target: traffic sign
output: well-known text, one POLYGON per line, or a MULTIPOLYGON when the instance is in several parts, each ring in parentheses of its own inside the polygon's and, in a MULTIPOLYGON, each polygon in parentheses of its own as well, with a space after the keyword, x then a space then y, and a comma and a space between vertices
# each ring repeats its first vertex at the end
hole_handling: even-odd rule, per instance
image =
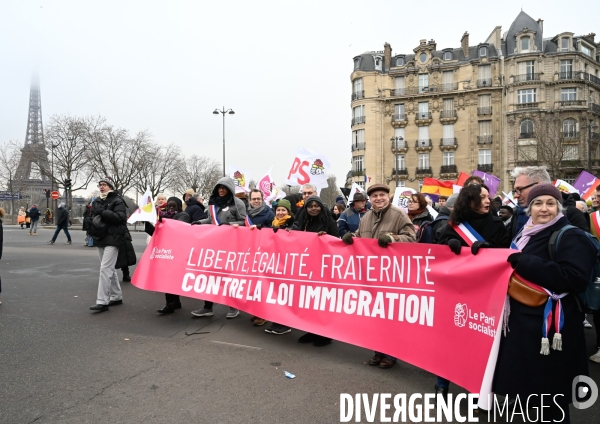
POLYGON ((51 198, 56 200, 57 199, 60 197, 60 193, 57 191, 53 191, 51 194, 51 198))

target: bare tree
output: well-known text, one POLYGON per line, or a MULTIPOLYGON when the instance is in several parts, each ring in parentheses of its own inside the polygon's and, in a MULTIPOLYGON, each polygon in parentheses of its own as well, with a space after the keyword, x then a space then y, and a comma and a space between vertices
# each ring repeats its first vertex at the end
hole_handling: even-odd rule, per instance
POLYGON ((0 181, 6 190, 5 190, 10 198, 12 219, 14 223, 15 207, 15 195, 18 196, 22 187, 18 181, 15 181, 15 177, 19 163, 21 154, 21 150, 16 141, 14 140, 0 145, 0 181))
POLYGON ((106 124, 104 118, 97 118, 93 125, 88 126, 87 144, 88 148, 88 159, 92 171, 100 177, 107 176, 111 177, 116 185, 115 189, 123 193, 133 186, 142 171, 146 154, 149 150, 150 134, 144 130, 131 137, 127 130, 106 124))
POLYGON ((184 165, 182 158, 183 156, 181 150, 178 146, 171 144, 166 146, 150 143, 147 147, 148 151, 143 155, 143 159, 140 164, 143 168, 133 185, 138 192, 143 193, 149 188, 154 198, 166 189, 171 188, 177 184, 180 173, 184 165))
POLYGON ((190 188, 206 197, 210 195, 217 182, 222 176, 221 164, 213 159, 206 157, 193 155, 183 159, 183 165, 179 173, 177 180, 172 188, 178 193, 183 194, 186 190, 190 188))
POLYGON ((327 188, 323 188, 320 193, 320 196, 324 203, 328 205, 331 209, 335 205, 336 199, 341 193, 337 185, 336 177, 333 175, 329 175, 327 179, 328 184, 327 188))

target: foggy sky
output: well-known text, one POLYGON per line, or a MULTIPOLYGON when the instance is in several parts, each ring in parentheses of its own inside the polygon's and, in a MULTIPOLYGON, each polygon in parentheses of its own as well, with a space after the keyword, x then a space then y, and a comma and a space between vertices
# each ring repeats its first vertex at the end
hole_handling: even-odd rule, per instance
POLYGON ((390 42, 394 53, 411 53, 421 39, 435 39, 439 48, 459 47, 462 34, 469 31, 471 46, 484 41, 498 24, 506 31, 522 9, 535 19, 544 18, 544 38, 566 31, 580 35, 600 31, 592 13, 585 13, 593 2, 577 0, 568 3, 553 1, 487 3, 465 2, 431 1, 427 2, 383 1, 218 1, 60 1, 0 0, 0 142, 15 140, 24 143, 31 75, 39 72, 44 123, 54 114, 103 115, 112 124, 132 131, 149 130, 157 143, 178 143, 186 155, 199 154, 222 161, 222 117, 211 113, 217 107, 233 108, 236 114, 226 117, 227 164, 247 168, 257 180, 274 164, 273 177, 281 185, 298 146, 328 155, 340 186, 350 168, 351 118, 350 110, 352 58, 366 51, 383 50, 383 43, 390 42))

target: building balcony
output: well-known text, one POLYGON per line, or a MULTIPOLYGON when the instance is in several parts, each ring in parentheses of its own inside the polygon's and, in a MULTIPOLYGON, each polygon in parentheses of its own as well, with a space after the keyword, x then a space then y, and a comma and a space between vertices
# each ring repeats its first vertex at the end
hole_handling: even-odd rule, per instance
POLYGON ((534 81, 539 81, 540 79, 540 74, 538 73, 529 73, 525 74, 517 75, 513 76, 513 83, 520 83, 534 81))
POLYGON ((559 72, 559 80, 567 80, 574 79, 575 75, 576 74, 572 71, 568 71, 564 72, 559 72))
POLYGON ((577 131, 564 131, 560 133, 561 136, 563 141, 568 141, 570 140, 575 141, 579 140, 579 132, 577 131))
POLYGON ((418 94, 419 90, 415 87, 404 87, 406 88, 402 88, 390 89, 390 96, 393 97, 403 96, 410 95, 418 94))
POLYGON ((361 143, 353 143, 352 146, 351 150, 354 152, 354 151, 365 150, 365 143, 363 142, 361 143))
POLYGON ((448 124, 455 123, 457 120, 457 114, 456 110, 444 110, 440 112, 440 123, 444 124, 448 124))
POLYGON ((445 151, 454 151, 458 148, 457 139, 455 138, 441 138, 440 145, 440 150, 445 151))
POLYGON ((581 160, 562 160, 561 163, 561 167, 564 168, 583 168, 581 160))
POLYGON ((394 176, 398 176, 407 178, 408 176, 408 171, 406 168, 402 168, 398 169, 394 168, 391 175, 394 177, 394 176))
POLYGON ((477 136, 477 143, 480 144, 492 144, 492 135, 485 135, 481 136, 477 136))
POLYGON ((539 107, 539 103, 537 102, 530 102, 528 103, 520 103, 515 105, 516 109, 526 109, 537 108, 539 107))
POLYGON ((538 163, 540 163, 536 160, 520 160, 516 162, 516 166, 522 167, 533 166, 538 166, 538 163))
POLYGON ((352 101, 362 99, 364 98, 364 90, 360 90, 362 91, 353 92, 352 95, 352 101))
POLYGON ((477 82, 477 87, 481 88, 484 87, 491 87, 492 85, 492 79, 490 78, 487 78, 483 79, 478 79, 477 82))
POLYGON ((432 122, 432 117, 431 112, 417 112, 415 120, 415 124, 418 126, 423 126, 430 125, 432 122))
POLYGON ((451 91, 458 90, 458 83, 446 83, 440 85, 440 91, 451 91))
POLYGON ((415 144, 415 148, 417 152, 430 152, 433 148, 431 139, 418 139, 415 144))
POLYGON ((402 128, 407 126, 408 122, 407 115, 403 113, 401 114, 394 114, 392 117, 392 126, 395 128, 402 128))
POLYGON ((477 110, 477 114, 481 116, 482 115, 492 115, 492 107, 490 106, 488 107, 478 107, 477 110))
POLYGON ((575 106, 576 107, 586 107, 586 101, 584 100, 565 100, 561 101, 557 101, 556 104, 557 106, 562 108, 565 107, 571 107, 575 106))
POLYGON ((360 177, 364 176, 364 170, 352 170, 354 171, 350 171, 349 174, 350 177, 360 177))
POLYGON ((406 141, 407 140, 394 140, 394 138, 391 142, 391 147, 392 153, 399 154, 405 154, 408 150, 408 145, 406 141))
POLYGON ((532 133, 520 133, 519 135, 519 139, 531 139, 535 138, 535 133, 531 132, 532 133))
POLYGON ((454 173, 458 173, 457 166, 458 165, 442 165, 440 169, 440 174, 447 174, 454 173))
POLYGON ((477 166, 477 170, 487 173, 492 173, 493 171, 493 164, 478 164, 477 166))
POLYGON ((600 114, 600 105, 592 103, 590 103, 589 108, 590 112, 596 114, 600 114))
POLYGON ((580 79, 590 82, 600 87, 600 78, 599 78, 594 75, 584 72, 578 72, 577 74, 577 78, 580 79))
POLYGON ((359 116, 361 117, 356 117, 352 119, 352 124, 350 125, 354 126, 360 124, 364 124, 366 121, 366 117, 364 116, 359 116))
POLYGON ((425 168, 421 168, 417 167, 416 170, 416 174, 419 180, 420 179, 427 177, 431 177, 433 176, 433 172, 431 167, 425 168))

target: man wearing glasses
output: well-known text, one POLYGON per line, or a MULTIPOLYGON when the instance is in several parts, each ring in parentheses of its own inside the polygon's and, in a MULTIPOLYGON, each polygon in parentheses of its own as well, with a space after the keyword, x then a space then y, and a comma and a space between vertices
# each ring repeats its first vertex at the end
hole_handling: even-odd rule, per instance
POLYGON ((511 172, 511 176, 515 179, 513 193, 514 197, 518 202, 517 210, 515 215, 513 215, 511 233, 511 238, 514 238, 521 230, 528 220, 528 217, 525 212, 528 204, 527 201, 528 194, 533 187, 541 183, 552 183, 545 166, 531 166, 529 167, 517 167, 511 172))

